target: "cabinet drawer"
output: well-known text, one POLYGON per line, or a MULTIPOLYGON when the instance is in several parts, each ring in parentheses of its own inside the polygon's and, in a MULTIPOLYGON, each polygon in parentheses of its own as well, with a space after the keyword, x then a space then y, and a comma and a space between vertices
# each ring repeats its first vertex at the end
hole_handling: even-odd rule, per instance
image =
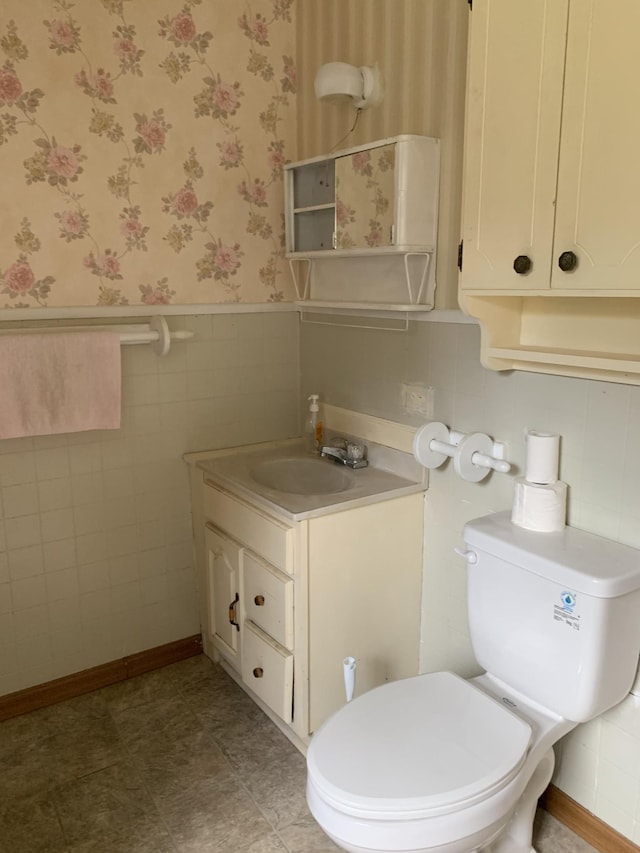
POLYGON ((244 600, 246 616, 282 645, 289 649, 293 648, 293 580, 275 569, 262 562, 254 555, 247 551, 244 557, 243 569, 244 583, 244 600))
POLYGON ((292 654, 280 646, 261 630, 245 620, 243 627, 242 679, 247 686, 270 708, 287 723, 292 722, 293 658, 292 654))
POLYGON ((288 573, 293 573, 293 528, 255 508, 205 481, 204 488, 204 503, 205 519, 212 522, 232 536, 262 556, 276 567, 288 573))

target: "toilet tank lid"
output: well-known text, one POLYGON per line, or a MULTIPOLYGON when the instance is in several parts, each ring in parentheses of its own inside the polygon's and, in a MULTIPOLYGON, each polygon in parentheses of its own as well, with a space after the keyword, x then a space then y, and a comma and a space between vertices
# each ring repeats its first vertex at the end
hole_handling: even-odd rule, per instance
POLYGON ((465 524, 464 539, 469 546, 502 559, 526 570, 571 589, 599 598, 611 598, 624 595, 640 588, 640 550, 572 527, 565 527, 561 532, 547 533, 527 530, 512 523, 510 510, 481 517, 465 524))

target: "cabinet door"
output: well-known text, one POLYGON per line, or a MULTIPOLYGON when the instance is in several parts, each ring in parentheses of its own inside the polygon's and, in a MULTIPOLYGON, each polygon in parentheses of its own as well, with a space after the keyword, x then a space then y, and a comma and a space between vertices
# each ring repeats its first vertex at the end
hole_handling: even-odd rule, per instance
POLYGON ((395 240, 395 167, 396 145, 392 143, 337 158, 335 169, 336 191, 336 249, 363 249, 394 245, 395 240))
POLYGON ((215 642, 217 648, 231 661, 237 660, 239 649, 239 627, 240 623, 239 590, 240 565, 243 549, 236 543, 224 536, 208 524, 205 533, 207 558, 209 631, 215 642))
POLYGON ((558 184, 556 235, 553 258, 552 285, 558 288, 602 289, 638 289, 640 280, 640 158, 637 153, 640 135, 640 51, 637 46, 640 29, 640 2, 635 0, 571 0, 569 19, 562 132, 558 184), (572 251, 576 258, 576 269, 564 273, 559 266, 559 256, 572 251))
POLYGON ((464 252, 461 285, 464 289, 549 289, 553 237, 564 62, 566 43, 568 0, 475 0, 471 16, 465 143, 465 173, 463 215, 464 252), (513 270, 517 257, 521 274, 513 270))

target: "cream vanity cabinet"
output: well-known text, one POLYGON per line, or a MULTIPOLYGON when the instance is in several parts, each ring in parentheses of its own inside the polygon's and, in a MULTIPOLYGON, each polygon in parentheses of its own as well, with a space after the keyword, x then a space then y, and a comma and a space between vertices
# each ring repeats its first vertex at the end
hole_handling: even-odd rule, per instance
POLYGON ((637 34, 640 30, 640 4, 632 0, 474 0, 470 20, 460 301, 462 308, 481 321, 483 363, 496 369, 517 368, 640 383, 640 342, 632 321, 640 319, 640 163, 637 153, 640 123, 640 54, 637 49, 637 34))
POLYGON ((434 283, 432 258, 436 246, 439 178, 439 140, 413 135, 402 135, 285 166, 285 215, 286 247, 300 299, 316 301, 337 298, 326 286, 323 274, 332 279, 341 268, 334 261, 360 258, 359 266, 342 264, 349 282, 340 299, 366 303, 378 299, 421 305, 424 311, 433 295, 428 288, 434 283), (387 256, 384 277, 389 277, 389 270, 400 270, 398 291, 380 297, 371 286, 371 265, 363 275, 370 285, 358 283, 358 270, 363 268, 363 257, 387 256), (301 270, 295 262, 305 262, 301 270))
POLYGON ((345 701, 342 659, 350 655, 357 659, 357 694, 389 680, 406 677, 418 672, 423 530, 423 492, 293 522, 208 480, 206 472, 192 468, 192 494, 197 555, 202 606, 201 616, 205 654, 221 661, 227 670, 283 728, 303 740, 345 701))

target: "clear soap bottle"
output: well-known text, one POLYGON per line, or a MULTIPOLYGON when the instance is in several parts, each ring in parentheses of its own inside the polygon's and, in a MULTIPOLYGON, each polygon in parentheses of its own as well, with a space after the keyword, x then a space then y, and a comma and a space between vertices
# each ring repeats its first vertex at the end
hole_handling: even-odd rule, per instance
POLYGON ((319 395, 313 394, 308 397, 310 404, 308 414, 305 425, 305 446, 309 453, 319 453, 322 444, 323 436, 322 437, 323 429, 319 414, 319 407, 318 403, 319 395))

